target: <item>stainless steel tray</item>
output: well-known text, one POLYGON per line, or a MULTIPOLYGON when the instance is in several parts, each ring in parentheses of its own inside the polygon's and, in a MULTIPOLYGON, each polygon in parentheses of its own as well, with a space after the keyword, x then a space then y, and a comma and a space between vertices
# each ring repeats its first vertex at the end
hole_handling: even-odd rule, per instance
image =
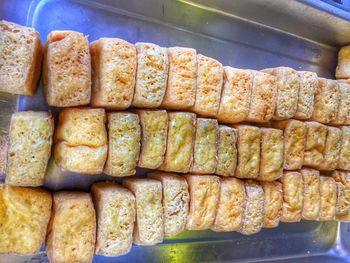
MULTIPOLYGON (((338 4, 330 5, 329 1, 307 0, 303 1, 257 0, 236 1, 232 0, 197 0, 193 1, 157 0, 142 1, 138 0, 65 1, 35 0, 1 0, 0 5, 0 18, 34 27, 40 32, 43 42, 50 30, 67 29, 80 31, 88 35, 90 41, 103 37, 120 37, 131 42, 144 41, 153 42, 163 46, 186 46, 196 48, 198 52, 217 58, 225 65, 243 68, 259 69, 272 66, 285 65, 300 70, 313 70, 323 77, 333 77, 336 60, 337 46, 350 41, 350 16, 345 7, 338 4)), ((128 255, 116 258, 105 258, 96 255, 93 262, 263 262, 350 262, 350 225, 333 222, 304 222, 282 225, 275 229, 266 229, 253 236, 246 236, 236 233, 215 233, 210 231, 184 232, 179 236, 167 238, 162 245, 150 247, 134 246, 128 255)), ((0 93, 0 133, 6 133, 11 113, 16 110, 47 110, 41 86, 34 97, 14 96, 0 93)), ((88 190, 94 180, 112 179, 105 175, 94 176, 64 173, 51 162, 49 167, 46 187, 52 190, 67 189, 81 189, 88 190)), ((47 262, 47 256, 43 253, 30 257, 0 256, 0 262, 47 262)), ((141 169, 137 174, 144 174, 141 169)), ((53 112, 58 111, 52 107, 53 112)))

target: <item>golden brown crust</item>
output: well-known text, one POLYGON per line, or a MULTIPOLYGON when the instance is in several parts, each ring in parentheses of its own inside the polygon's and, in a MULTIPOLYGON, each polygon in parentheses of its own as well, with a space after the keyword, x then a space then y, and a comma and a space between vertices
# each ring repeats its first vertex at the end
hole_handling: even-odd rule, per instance
POLYGON ((327 136, 324 149, 323 160, 318 167, 319 170, 326 170, 331 171, 336 169, 338 165, 341 147, 341 134, 342 134, 341 130, 335 127, 332 127, 328 126, 327 129, 328 129, 327 136))
POLYGON ((335 72, 336 79, 349 79, 350 77, 350 46, 344 46, 342 47, 341 47, 338 53, 338 63, 336 69, 336 74, 335 72))
POLYGON ((276 181, 271 181, 273 182, 260 182, 263 188, 265 195, 265 210, 263 223, 263 227, 266 228, 273 228, 278 226, 279 224, 280 219, 282 211, 283 198, 282 185, 281 183, 276 181))
POLYGON ((307 129, 306 136, 305 148, 303 165, 315 168, 319 167, 324 160, 324 153, 326 145, 327 136, 328 130, 326 126, 317 122, 305 122, 306 128, 307 129))
POLYGON ((318 78, 316 73, 307 71, 299 71, 298 73, 300 84, 299 88, 298 103, 297 110, 295 116, 296 119, 304 120, 309 119, 311 118, 313 113, 314 107, 314 95, 318 82, 318 78))
POLYGON ((349 80, 338 80, 337 83, 339 87, 340 96, 339 97, 339 107, 337 111, 336 117, 331 122, 332 125, 345 125, 350 124, 350 85, 349 80))
POLYGON ((342 126, 340 127, 342 134, 341 143, 341 147, 338 165, 337 169, 346 170, 350 171, 350 127, 348 126, 342 126))
POLYGON ((299 172, 295 172, 289 171, 291 172, 284 172, 284 173, 281 179, 283 190, 283 200, 282 211, 281 222, 297 222, 301 220, 301 216, 303 205, 303 180, 302 176, 299 172))
POLYGON ((337 185, 335 181, 332 177, 326 176, 320 176, 320 193, 321 197, 320 206, 319 220, 322 221, 327 221, 334 220, 336 215, 337 197, 337 185))
POLYGON ((336 215, 339 216, 346 215, 350 213, 350 173, 345 171, 334 171, 332 174, 332 178, 336 181, 337 185, 337 200, 336 215))
POLYGON ((319 171, 312 169, 308 168, 304 168, 300 170, 300 172, 303 178, 303 203, 304 201, 302 212, 302 218, 305 220, 317 220, 319 215, 320 207, 320 175, 319 171))
POLYGON ((217 166, 215 174, 223 176, 234 176, 236 168, 237 162, 237 153, 236 142, 237 138, 236 133, 234 129, 228 126, 220 125, 219 128, 218 142, 217 161, 217 166))

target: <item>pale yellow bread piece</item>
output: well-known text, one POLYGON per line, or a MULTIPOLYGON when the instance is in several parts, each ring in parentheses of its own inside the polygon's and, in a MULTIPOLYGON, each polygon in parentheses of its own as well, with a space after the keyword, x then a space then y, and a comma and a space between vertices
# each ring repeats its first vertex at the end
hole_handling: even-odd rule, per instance
POLYGON ((104 170, 106 174, 117 177, 121 177, 133 175, 136 173, 136 166, 139 160, 141 135, 141 128, 138 115, 134 113, 124 112, 112 112, 108 114, 108 127, 109 145, 108 156, 104 170))
POLYGON ((284 173, 281 179, 282 186, 283 192, 283 200, 281 220, 283 222, 297 222, 301 220, 302 211, 303 207, 303 178, 300 172, 293 171, 284 172, 284 173))
POLYGON ((197 66, 196 58, 197 54, 195 49, 182 47, 169 47, 168 50, 169 68, 167 88, 161 105, 163 108, 170 109, 179 110, 188 109, 195 105, 196 88, 197 66))
POLYGON ((253 81, 250 101, 249 112, 245 120, 247 121, 262 122, 267 122, 271 120, 274 114, 276 106, 276 94, 277 92, 276 77, 270 74, 261 72, 259 71, 251 70, 253 76, 253 81))
POLYGON ((93 197, 96 210, 97 218, 96 245, 95 252, 97 255, 110 256, 118 256, 127 254, 131 249, 132 245, 134 224, 136 217, 136 208, 134 195, 127 189, 113 182, 99 182, 92 185, 91 190, 93 197))
POLYGON ((350 210, 350 172, 337 170, 332 172, 332 178, 336 181, 337 185, 337 198, 336 215, 339 216, 345 215, 349 214, 350 210))
POLYGON ((340 95, 339 98, 339 107, 337 111, 336 117, 330 123, 330 124, 335 125, 346 125, 350 124, 350 84, 349 80, 339 80, 337 81, 339 88, 340 95))
POLYGON ((138 110, 137 112, 139 116, 141 125, 142 135, 141 150, 140 157, 137 166, 150 169, 156 169, 160 167, 164 161, 166 148, 168 127, 168 113, 164 110, 138 110))
POLYGON ((263 188, 265 195, 265 210, 263 223, 263 227, 266 228, 273 228, 278 226, 280 221, 280 219, 282 212, 283 196, 282 185, 280 182, 276 181, 272 181, 270 182, 260 182, 263 188))
POLYGON ((156 180, 147 178, 143 179, 130 178, 130 179, 123 180, 123 186, 127 187, 135 195, 136 201, 136 223, 134 229, 134 242, 136 245, 151 246, 162 242, 164 235, 164 220, 162 202, 162 183, 156 180))
POLYGON ((253 75, 251 71, 247 70, 239 69, 226 66, 224 69, 224 84, 221 96, 221 99, 218 113, 217 118, 220 122, 225 123, 237 123, 245 120, 249 112, 249 108, 251 96, 253 80, 253 75))
POLYGON ((9 144, 9 139, 7 134, 4 134, 0 133, 0 180, 4 177, 6 173, 7 161, 7 156, 9 144))
POLYGON ((297 119, 304 120, 310 119, 312 116, 314 108, 314 96, 316 88, 318 84, 318 78, 316 73, 308 71, 298 71, 299 81, 299 92, 298 97, 297 110, 295 114, 295 118, 297 119))
POLYGON ((236 168, 237 162, 237 154, 236 141, 237 139, 235 129, 224 125, 219 125, 218 140, 217 161, 217 165, 216 169, 215 174, 223 176, 234 176, 236 168))
POLYGON ((218 176, 208 175, 186 175, 187 182, 189 187, 190 199, 189 213, 187 218, 186 229, 191 230, 205 230, 211 228, 214 223, 217 209, 219 204, 220 192, 220 179, 218 176))
POLYGON ((321 195, 319 219, 321 221, 328 221, 335 220, 337 205, 337 184, 333 178, 328 176, 320 176, 320 195, 321 195))
POLYGON ((305 148, 303 165, 314 168, 318 168, 324 160, 324 154, 326 146, 327 137, 328 131, 327 126, 324 125, 317 122, 305 122, 306 128, 307 130, 306 135, 305 148))
POLYGON ((220 183, 220 195, 219 202, 214 223, 211 227, 211 230, 218 232, 224 232, 239 231, 243 224, 244 216, 245 205, 246 195, 245 191, 244 182, 236 178, 231 177, 227 178, 221 178, 220 183))
POLYGON ((217 165, 217 156, 218 134, 218 124, 217 120, 213 119, 197 118, 196 125, 196 131, 194 147, 193 159, 193 163, 191 168, 191 172, 197 174, 211 174, 215 173, 217 165))
POLYGON ((134 45, 124 40, 116 38, 101 38, 90 43, 90 48, 92 63, 92 92, 91 105, 95 107, 104 107, 104 108, 120 110, 128 108, 131 104, 134 93, 137 61, 136 54, 136 49, 134 45))
POLYGON ((51 153, 52 140, 54 129, 54 120, 51 113, 47 112, 22 111, 12 114, 9 132, 9 144, 7 158, 7 169, 6 184, 21 186, 39 186, 44 184, 44 180, 48 163, 51 153))
POLYGON ((186 223, 187 218, 189 210, 189 203, 190 199, 189 194, 188 185, 185 177, 170 173, 155 172, 147 175, 149 177, 161 181, 163 190, 163 198, 162 202, 163 206, 164 224, 164 236, 171 236, 179 234, 185 229, 186 223))
POLYGON ((212 58, 199 54, 197 56, 197 81, 195 103, 191 110, 192 111, 202 116, 207 117, 216 117, 219 109, 220 103, 221 94, 223 83, 223 68, 222 64, 218 61, 212 58))
POLYGON ((340 128, 342 133, 341 140, 341 147, 338 165, 338 169, 350 171, 350 126, 341 126, 340 128))
POLYGON ((49 106, 68 107, 86 105, 90 103, 91 95, 91 60, 87 36, 85 36, 81 33, 73 31, 51 31, 47 37, 44 51, 43 72, 43 79, 44 89, 46 97, 46 101, 49 106))
POLYGON ((307 220, 318 220, 320 209, 320 197, 321 199, 320 190, 320 171, 308 168, 301 168, 300 172, 303 178, 303 200, 302 219, 307 220))
POLYGON ((345 46, 341 47, 338 53, 338 61, 336 69, 336 74, 335 72, 336 79, 349 79, 350 77, 350 45, 345 46))
POLYGON ((331 171, 336 169, 338 165, 340 155, 341 145, 341 137, 342 133, 341 130, 335 127, 328 126, 327 129, 328 129, 326 141, 324 150, 323 159, 323 160, 317 168, 319 169, 317 170, 326 170, 331 171))
POLYGON ((27 188, 0 184, 0 233, 1 237, 0 242, 0 254, 7 254, 31 255, 39 253, 41 246, 45 240, 47 227, 51 216, 52 198, 51 194, 43 189, 39 188, 27 188))
POLYGON ((283 160, 284 162, 283 154, 284 150, 283 139, 283 131, 278 129, 268 128, 260 128, 261 134, 261 139, 260 166, 259 171, 258 180, 263 181, 273 181, 278 179, 282 176, 283 170, 283 160))
POLYGON ((35 29, 23 26, 2 20, 0 24, 0 92, 6 92, 14 94, 30 95, 34 95, 37 87, 37 83, 40 75, 42 55, 42 47, 39 34, 35 29))
POLYGON ((168 112, 168 117, 169 121, 167 139, 167 145, 165 157, 164 162, 159 169, 164 171, 186 173, 190 170, 192 164, 194 143, 195 139, 195 135, 196 115, 192 113, 184 112, 168 112))
POLYGON ((92 262, 95 249, 96 233, 96 222, 94 205, 90 194, 83 192, 74 192, 63 191, 57 192, 53 195, 53 210, 52 215, 48 229, 48 233, 46 241, 46 251, 50 262, 57 263, 71 262, 74 263, 87 263, 92 262))

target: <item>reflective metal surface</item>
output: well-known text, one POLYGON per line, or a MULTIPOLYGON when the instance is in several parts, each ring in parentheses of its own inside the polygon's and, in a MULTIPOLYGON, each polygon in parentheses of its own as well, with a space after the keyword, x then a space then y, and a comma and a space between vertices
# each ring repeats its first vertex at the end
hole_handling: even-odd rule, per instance
MULTIPOLYGON (((266 1, 250 0, 243 1, 223 0, 210 1, 206 0, 180 1, 170 0, 103 0, 99 1, 85 0, 74 1, 34 0, 1 0, 0 5, 0 18, 34 27, 40 32, 43 41, 51 30, 67 29, 76 30, 88 35, 90 41, 103 37, 120 37, 131 42, 146 41, 165 46, 186 46, 196 48, 198 52, 219 59, 223 64, 236 67, 257 69, 282 65, 289 66, 299 70, 313 70, 323 77, 333 77, 336 61, 337 46, 346 43, 350 43, 350 15, 343 9, 327 3, 314 0, 296 1, 264 0, 266 1)), ((116 258, 95 257, 94 262, 296 262, 350 262, 350 224, 339 224, 335 222, 304 222, 282 225, 275 229, 266 229, 253 236, 246 236, 236 233, 215 233, 210 231, 184 232, 180 235, 166 239, 163 244, 151 247, 133 246, 130 254, 116 258)), ((16 110, 47 110, 41 85, 35 97, 13 96, 0 93, 0 132, 6 133, 11 113, 16 110)), ((51 160, 45 186, 51 190, 68 189, 81 189, 88 190, 92 182, 112 178, 105 175, 82 175, 63 172, 51 160)), ((48 262, 44 252, 31 257, 0 256, 0 262, 48 262)), ((138 174, 144 174, 145 170, 139 170, 138 174)), ((51 108, 54 113, 58 110, 51 108)))

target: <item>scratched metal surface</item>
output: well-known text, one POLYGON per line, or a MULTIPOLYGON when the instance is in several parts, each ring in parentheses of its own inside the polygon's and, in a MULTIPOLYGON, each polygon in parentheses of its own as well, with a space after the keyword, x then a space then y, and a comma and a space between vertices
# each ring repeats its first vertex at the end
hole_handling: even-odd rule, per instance
MULTIPOLYGON (((40 32, 43 42, 50 30, 68 29, 80 31, 88 35, 90 41, 103 37, 120 37, 131 42, 144 41, 153 42, 163 46, 186 46, 196 48, 198 52, 219 59, 223 64, 243 68, 259 69, 272 66, 285 65, 300 70, 313 70, 323 77, 333 77, 336 60, 337 46, 346 43, 350 43, 349 15, 346 8, 329 5, 328 0, 322 1, 311 0, 299 1, 257 0, 239 1, 219 0, 215 1, 203 0, 186 1, 158 0, 141 1, 137 0, 66 1, 42 0, 1 0, 0 5, 0 18, 34 27, 40 32)), ((264 230, 254 236, 246 236, 236 233, 215 233, 210 231, 184 232, 177 236, 167 238, 163 244, 151 247, 133 246, 130 254, 116 258, 107 258, 95 255, 94 262, 259 262, 350 262, 349 252, 350 248, 349 224, 340 224, 336 222, 304 222, 281 225, 277 228, 264 230)), ((35 97, 14 96, 0 93, 0 136, 6 135, 11 113, 17 110, 47 110, 41 85, 35 97)), ((45 186, 51 190, 68 189, 79 189, 88 190, 92 182, 112 178, 105 175, 82 175, 63 172, 51 161, 49 167, 45 186)), ((0 256, 0 262, 48 262, 45 252, 30 257, 0 256)), ((138 175, 144 174, 145 170, 139 170, 138 175)), ((51 108, 54 113, 58 110, 51 108)))

